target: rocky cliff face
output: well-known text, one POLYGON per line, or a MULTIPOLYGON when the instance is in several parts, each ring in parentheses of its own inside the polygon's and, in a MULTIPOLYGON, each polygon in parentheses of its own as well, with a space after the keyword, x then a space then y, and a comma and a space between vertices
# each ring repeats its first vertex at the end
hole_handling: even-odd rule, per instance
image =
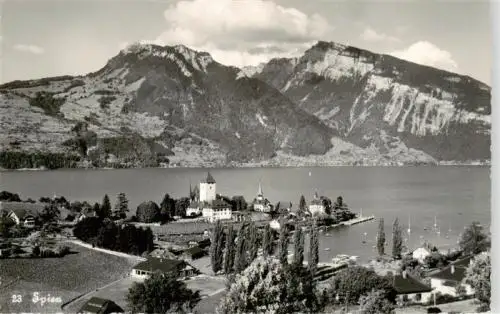
POLYGON ((490 88, 473 79, 339 44, 319 42, 299 58, 274 60, 258 66, 239 69, 218 64, 207 53, 194 51, 184 46, 164 47, 152 45, 136 45, 123 50, 98 71, 78 78, 68 76, 28 81, 15 81, 0 86, 0 151, 43 151, 81 154, 82 159, 125 162, 154 159, 160 155, 169 157, 170 163, 187 166, 236 165, 306 165, 434 163, 438 161, 490 160, 490 88))
POLYGON ((291 59, 275 59, 261 67, 244 69, 241 74, 261 79, 278 89, 306 111, 316 116, 340 134, 341 138, 363 148, 373 146, 382 154, 399 149, 403 145, 422 151, 438 160, 450 160, 463 162, 473 160, 490 160, 491 99, 490 88, 486 85, 469 77, 411 63, 386 55, 380 55, 356 48, 333 43, 319 42, 300 57, 291 59))

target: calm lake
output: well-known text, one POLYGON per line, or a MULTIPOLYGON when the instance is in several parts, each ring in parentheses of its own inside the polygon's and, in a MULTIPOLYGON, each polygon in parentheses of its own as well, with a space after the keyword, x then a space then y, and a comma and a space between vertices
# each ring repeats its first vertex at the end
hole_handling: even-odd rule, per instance
MULTIPOLYGON (((490 224, 490 190, 491 184, 489 167, 443 166, 439 167, 342 167, 320 168, 251 168, 209 169, 217 183, 217 193, 230 196, 243 195, 248 202, 257 195, 259 180, 262 185, 264 196, 274 203, 280 201, 291 201, 296 208, 302 193, 307 201, 311 200, 315 191, 334 200, 340 194, 353 211, 385 219, 386 242, 390 242, 393 221, 397 216, 405 231, 411 222, 411 232, 408 240, 409 247, 416 248, 424 239, 444 249, 454 246, 465 225, 477 220, 488 229, 490 224), (433 230, 435 219, 440 230, 439 234, 433 230)), ((135 209, 140 202, 151 200, 159 203, 166 192, 175 198, 188 195, 190 182, 193 186, 206 176, 207 169, 172 168, 168 169, 73 170, 0 172, 0 189, 18 193, 22 198, 61 195, 70 200, 101 202, 104 194, 108 193, 113 204, 118 192, 125 192, 130 202, 130 208, 135 209)), ((348 254, 360 256, 363 261, 375 254, 374 248, 378 219, 363 224, 327 231, 321 235, 320 250, 320 261, 326 262, 338 254, 348 254)), ((390 243, 386 251, 390 253, 390 243)))

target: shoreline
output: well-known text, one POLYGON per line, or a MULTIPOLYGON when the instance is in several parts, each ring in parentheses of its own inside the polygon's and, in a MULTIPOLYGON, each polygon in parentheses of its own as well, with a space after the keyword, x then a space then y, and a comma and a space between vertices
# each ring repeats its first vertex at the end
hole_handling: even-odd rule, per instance
POLYGON ((295 165, 281 165, 277 166, 269 165, 256 165, 254 166, 245 164, 239 165, 230 165, 224 166, 220 165, 214 166, 183 166, 161 167, 138 167, 120 168, 104 167, 100 168, 94 167, 84 167, 66 168, 48 169, 44 167, 34 168, 7 169, 0 167, 0 172, 46 172, 50 171, 73 170, 98 171, 105 170, 118 170, 141 169, 234 169, 257 169, 292 168, 325 168, 348 167, 380 167, 389 168, 396 167, 400 168, 409 167, 491 167, 491 163, 485 163, 481 164, 475 163, 464 163, 460 164, 448 163, 443 163, 439 164, 416 164, 394 165, 352 165, 348 164, 330 165, 305 165, 301 166, 295 165))

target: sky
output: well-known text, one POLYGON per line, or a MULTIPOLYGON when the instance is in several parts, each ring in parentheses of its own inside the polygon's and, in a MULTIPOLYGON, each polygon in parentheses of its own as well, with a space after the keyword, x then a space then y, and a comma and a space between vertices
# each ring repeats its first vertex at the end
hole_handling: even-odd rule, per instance
POLYGON ((182 44, 194 49, 209 52, 215 60, 223 64, 238 66, 255 65, 275 57, 297 56, 319 40, 339 42, 380 53, 390 54, 403 59, 470 76, 491 85, 492 45, 490 4, 485 0, 363 0, 158 0, 0 0, 0 31, 1 57, 0 82, 62 75, 78 75, 96 71, 128 44, 139 42, 167 45, 182 44))

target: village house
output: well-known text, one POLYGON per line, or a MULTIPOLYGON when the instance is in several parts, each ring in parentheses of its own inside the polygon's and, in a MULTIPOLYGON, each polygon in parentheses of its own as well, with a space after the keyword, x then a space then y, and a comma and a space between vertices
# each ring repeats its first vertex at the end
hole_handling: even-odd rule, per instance
POLYGON ((13 202, 0 202, 0 212, 6 212, 8 218, 12 220, 16 224, 28 228, 34 228, 37 217, 39 217, 40 213, 43 211, 44 205, 39 203, 13 202))
POLYGON ((443 294, 448 294, 454 297, 458 296, 457 287, 462 286, 465 290, 465 295, 469 296, 474 294, 474 291, 470 285, 461 283, 465 275, 467 268, 471 262, 473 257, 470 256, 457 261, 440 270, 435 271, 428 274, 431 279, 431 285, 434 290, 443 294))
POLYGON ((145 279, 149 277, 154 272, 158 271, 164 274, 170 274, 180 278, 185 278, 194 275, 197 270, 182 260, 167 259, 161 258, 152 257, 148 257, 146 261, 141 262, 134 267, 131 272, 131 276, 137 278, 145 279))
POLYGON ((231 206, 224 201, 219 199, 220 200, 215 200, 208 204, 204 205, 202 214, 205 219, 210 222, 214 222, 218 220, 228 220, 232 219, 232 211, 231 206))
POLYGON ((106 314, 115 313, 124 313, 124 310, 114 302, 110 300, 96 297, 93 297, 87 301, 80 309, 78 313, 106 314))
POLYGON ((264 212, 268 212, 272 210, 272 206, 268 200, 264 198, 262 188, 260 182, 259 184, 258 193, 256 198, 255 199, 252 204, 255 211, 264 212))
POLYGON ((432 287, 427 285, 405 271, 402 271, 401 273, 394 276, 393 279, 393 287, 397 294, 397 301, 400 305, 408 302, 413 303, 425 303, 429 302, 432 298, 432 287))
POLYGON ((316 192, 312 201, 310 202, 309 207, 309 211, 313 216, 320 215, 325 213, 325 207, 322 200, 321 199, 316 192))

